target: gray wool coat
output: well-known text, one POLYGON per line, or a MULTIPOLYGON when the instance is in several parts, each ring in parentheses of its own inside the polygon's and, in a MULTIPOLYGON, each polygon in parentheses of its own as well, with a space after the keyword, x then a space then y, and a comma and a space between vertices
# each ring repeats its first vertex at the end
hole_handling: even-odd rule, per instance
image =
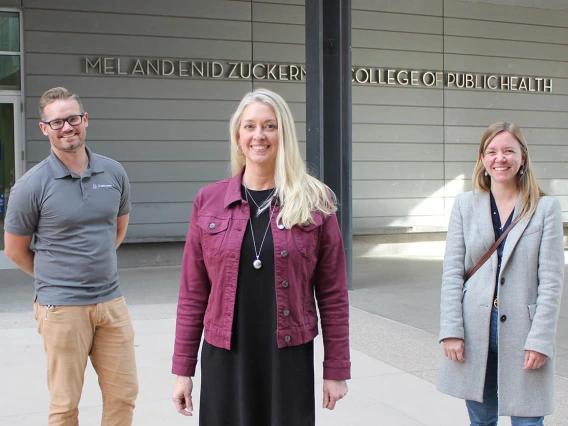
MULTIPOLYGON (((522 219, 508 234, 504 247, 498 287, 499 310, 498 339, 498 374, 499 414, 505 416, 535 417, 550 414, 553 410, 555 367, 555 339, 563 282, 564 266, 563 233, 560 204, 556 199, 546 196, 540 199, 535 214, 529 219, 522 219), (522 370, 526 350, 538 351, 548 357, 543 367, 536 370, 522 370)), ((457 197, 452 212, 447 235, 441 294, 440 341, 451 337, 465 339, 465 363, 459 363, 442 357, 438 385, 440 391, 459 398, 482 402, 489 342, 490 317, 494 293, 498 256, 496 251, 464 286, 464 277, 482 257, 496 240, 491 217, 490 196, 488 192, 468 192, 457 197)), ((519 197, 514 218, 518 213, 521 204, 519 197)))

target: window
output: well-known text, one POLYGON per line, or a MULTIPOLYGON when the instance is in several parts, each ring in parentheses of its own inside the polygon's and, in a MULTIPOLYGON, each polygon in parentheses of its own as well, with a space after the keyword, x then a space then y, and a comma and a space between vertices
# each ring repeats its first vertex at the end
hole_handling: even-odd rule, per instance
POLYGON ((0 90, 21 90, 21 55, 22 57, 20 38, 20 29, 19 12, 14 12, 0 11, 0 90))

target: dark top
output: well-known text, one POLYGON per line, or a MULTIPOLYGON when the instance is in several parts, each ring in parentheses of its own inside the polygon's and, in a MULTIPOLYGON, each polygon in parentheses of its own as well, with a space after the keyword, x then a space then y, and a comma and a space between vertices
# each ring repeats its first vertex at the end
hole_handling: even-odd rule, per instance
MULTIPOLYGON (((200 402, 200 426, 315 426, 315 412, 313 358, 313 342, 278 349, 276 334, 276 301, 273 239, 269 221, 272 210, 266 209, 256 218, 257 205, 250 200, 251 217, 242 244, 230 351, 213 346, 204 341, 202 349, 202 382, 200 402), (263 266, 256 270, 252 264, 256 260, 255 245, 263 266)), ((252 196, 260 207, 272 191, 249 191, 248 199, 252 196)), ((247 200, 247 194, 242 186, 242 198, 247 200)))
MULTIPOLYGON (((495 236, 495 242, 499 239, 503 233, 511 224, 514 213, 514 209, 511 213, 503 227, 502 228, 499 213, 494 196, 490 192, 490 198, 493 224, 495 236)), ((497 295, 498 281, 501 265, 504 248, 507 238, 506 236, 496 249, 498 256, 498 265, 496 274, 495 299, 497 295)))

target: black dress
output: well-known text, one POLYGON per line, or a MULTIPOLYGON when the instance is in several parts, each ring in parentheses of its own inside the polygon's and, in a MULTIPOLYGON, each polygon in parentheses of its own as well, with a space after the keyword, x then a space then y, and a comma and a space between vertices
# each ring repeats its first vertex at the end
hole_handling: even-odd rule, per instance
MULTIPOLYGON (((202 378, 200 402, 200 426, 315 426, 314 372, 313 367, 313 341, 297 346, 278 349, 276 335, 276 307, 273 239, 269 223, 272 210, 266 210, 256 218, 257 205, 250 200, 251 219, 244 236, 241 252, 231 347, 230 351, 213 346, 204 341, 201 356, 201 366, 202 378), (256 258, 251 229, 251 222, 257 250, 260 250, 261 269, 255 269, 252 264, 256 258)), ((258 191, 249 190, 249 201, 251 196, 259 206, 270 194, 272 190, 258 191)), ((242 186, 242 197, 246 199, 245 190, 242 186)))

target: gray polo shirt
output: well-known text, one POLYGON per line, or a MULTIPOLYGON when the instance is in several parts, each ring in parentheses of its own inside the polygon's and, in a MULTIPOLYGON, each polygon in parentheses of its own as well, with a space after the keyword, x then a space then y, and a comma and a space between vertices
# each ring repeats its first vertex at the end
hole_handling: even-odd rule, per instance
POLYGON ((87 148, 89 166, 82 177, 70 172, 52 151, 50 156, 31 169, 15 183, 10 194, 4 228, 9 233, 26 236, 35 235, 35 251, 34 268, 36 297, 41 305, 85 305, 103 302, 120 296, 116 251, 117 217, 130 213, 130 185, 125 171, 119 163, 113 160, 93 153, 87 148))

